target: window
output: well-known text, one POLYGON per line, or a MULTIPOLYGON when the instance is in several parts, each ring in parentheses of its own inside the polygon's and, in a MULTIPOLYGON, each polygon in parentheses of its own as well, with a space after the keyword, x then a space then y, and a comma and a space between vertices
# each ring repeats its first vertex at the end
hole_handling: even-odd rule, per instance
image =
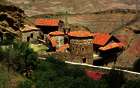
POLYGON ((27 37, 27 42, 31 41, 30 40, 30 37, 27 37))
POLYGON ((31 33, 30 36, 30 38, 33 38, 33 33, 31 33))
POLYGON ((81 50, 83 53, 84 49, 83 46, 81 50))

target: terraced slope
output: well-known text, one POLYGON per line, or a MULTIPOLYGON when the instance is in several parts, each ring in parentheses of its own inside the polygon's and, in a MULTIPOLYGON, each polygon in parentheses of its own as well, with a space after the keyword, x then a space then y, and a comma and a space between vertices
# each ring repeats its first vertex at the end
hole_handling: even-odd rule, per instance
POLYGON ((134 5, 135 3, 130 4, 131 1, 129 0, 6 0, 9 2, 13 3, 13 4, 18 6, 24 9, 27 15, 31 16, 34 15, 48 13, 53 13, 69 11, 71 13, 86 13, 97 12, 109 9, 119 8, 130 9, 135 9, 135 5, 134 5), (121 2, 124 1, 126 2, 121 2))

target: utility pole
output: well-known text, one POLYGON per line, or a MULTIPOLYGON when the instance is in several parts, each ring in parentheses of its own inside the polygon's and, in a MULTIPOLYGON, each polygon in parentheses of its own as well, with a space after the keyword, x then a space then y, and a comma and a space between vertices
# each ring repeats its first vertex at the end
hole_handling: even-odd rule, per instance
POLYGON ((68 22, 68 11, 66 11, 65 14, 65 18, 64 19, 65 21, 63 30, 65 35, 64 38, 64 44, 68 42, 69 42, 69 38, 67 34, 69 31, 70 33, 70 30, 68 22))
POLYGON ((68 11, 66 11, 65 16, 64 20, 65 18, 64 28, 64 33, 66 33, 70 32, 70 29, 68 21, 68 11))
POLYGON ((65 16, 65 28, 68 28, 68 11, 66 11, 65 16))

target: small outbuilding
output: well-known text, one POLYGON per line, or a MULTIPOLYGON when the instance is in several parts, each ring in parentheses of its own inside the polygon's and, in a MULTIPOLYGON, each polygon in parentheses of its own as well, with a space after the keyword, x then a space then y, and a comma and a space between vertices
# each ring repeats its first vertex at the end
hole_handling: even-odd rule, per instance
POLYGON ((64 24, 63 21, 62 21, 58 19, 54 19, 42 18, 37 18, 35 21, 35 23, 36 27, 40 28, 41 31, 45 34, 49 34, 50 32, 59 31, 59 27, 60 29, 63 25, 64 24))
POLYGON ((47 37, 47 38, 50 42, 49 47, 52 51, 52 48, 54 52, 55 51, 61 47, 63 44, 64 46, 64 33, 59 31, 53 31, 55 32, 50 32, 47 37))
POLYGON ((39 36, 40 31, 37 27, 26 25, 25 24, 25 28, 21 30, 22 34, 22 41, 27 42, 33 42, 31 43, 35 42, 33 43, 37 42, 37 40, 39 36))
POLYGON ((52 39, 57 41, 56 49, 60 48, 64 43, 64 33, 59 31, 53 31, 55 32, 50 32, 49 35, 52 39))
POLYGON ((108 44, 108 43, 117 42, 117 43, 120 42, 117 38, 112 35, 111 35, 108 33, 93 33, 93 40, 94 52, 97 53, 99 52, 99 47, 102 47, 108 44))
POLYGON ((95 55, 99 57, 93 58, 94 59, 93 64, 96 65, 103 65, 107 64, 106 65, 111 62, 116 62, 117 60, 117 58, 123 49, 124 45, 123 43, 119 41, 116 37, 111 35, 107 33, 98 33, 94 35, 93 43, 94 51, 93 55, 95 56, 95 55))

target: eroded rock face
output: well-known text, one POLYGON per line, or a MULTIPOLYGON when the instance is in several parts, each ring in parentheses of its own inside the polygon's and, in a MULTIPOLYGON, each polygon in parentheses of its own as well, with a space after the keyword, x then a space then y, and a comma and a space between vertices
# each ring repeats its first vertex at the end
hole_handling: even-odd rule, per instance
POLYGON ((11 5, 0 5, 0 26, 1 32, 7 32, 16 34, 17 31, 21 29, 20 28, 24 26, 23 23, 24 25, 24 20, 26 16, 27 15, 25 15, 23 10, 15 6, 11 5))

